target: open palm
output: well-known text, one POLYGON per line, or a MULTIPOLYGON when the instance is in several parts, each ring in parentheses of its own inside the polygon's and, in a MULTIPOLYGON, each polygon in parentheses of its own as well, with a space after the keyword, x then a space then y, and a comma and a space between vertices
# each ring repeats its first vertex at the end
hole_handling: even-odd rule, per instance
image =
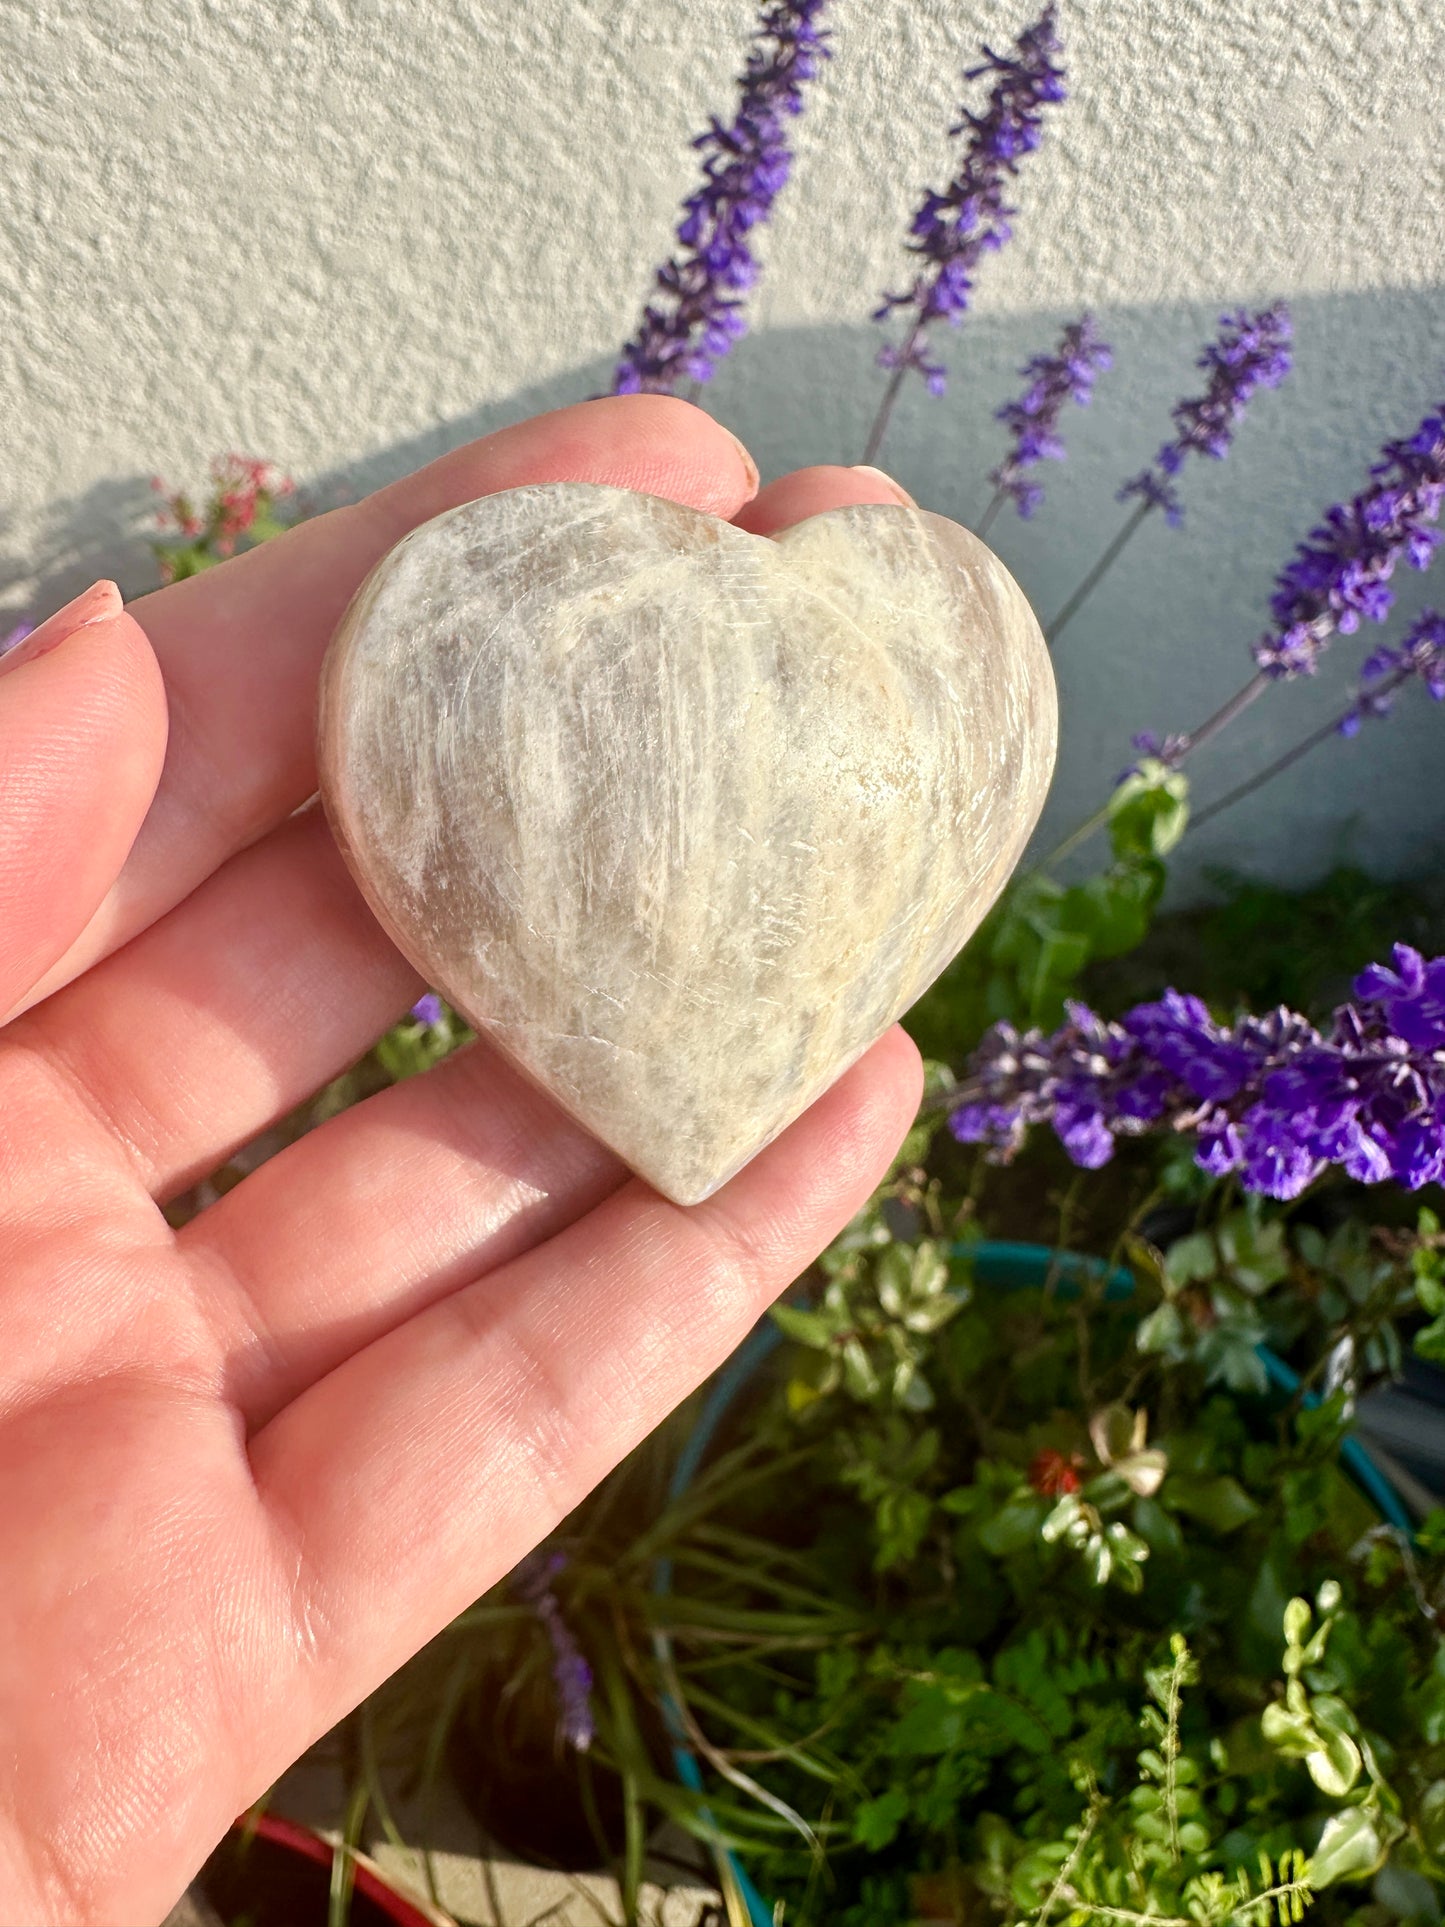
POLYGON ((456 503, 523 482, 585 479, 660 493, 765 533, 837 503, 892 499, 881 479, 847 470, 807 470, 763 491, 730 436, 682 402, 640 397, 587 404, 506 431, 122 613, 114 593, 95 591, 63 643, 0 674, 0 1015, 0 1302, 0 1919, 9 1927, 138 1927, 161 1918, 227 1825, 298 1753, 510 1567, 736 1344, 761 1310, 855 1211, 882 1174, 918 1101, 917 1053, 895 1030, 764 1154, 706 1204, 682 1211, 637 1180, 482 1044, 342 1114, 277 1156, 178 1233, 158 1208, 356 1058, 424 987, 364 909, 310 798, 316 670, 329 633, 364 573, 407 529, 456 503))

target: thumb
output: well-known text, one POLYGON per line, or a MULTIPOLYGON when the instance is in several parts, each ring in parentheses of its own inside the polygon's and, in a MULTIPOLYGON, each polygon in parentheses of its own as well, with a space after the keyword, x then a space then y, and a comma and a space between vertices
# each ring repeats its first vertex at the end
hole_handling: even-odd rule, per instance
POLYGON ((97 582, 0 659, 0 1020, 25 1004, 27 994, 82 930, 115 881, 156 791, 167 738, 167 705, 159 666, 141 627, 125 612, 115 583, 97 582))

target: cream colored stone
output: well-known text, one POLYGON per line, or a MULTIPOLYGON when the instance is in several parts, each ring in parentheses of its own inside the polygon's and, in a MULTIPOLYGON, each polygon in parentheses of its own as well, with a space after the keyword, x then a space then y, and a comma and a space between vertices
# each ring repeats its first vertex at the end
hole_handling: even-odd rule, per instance
POLYGON ((430 982, 561 1105, 667 1196, 686 1205, 706 1197, 776 1136, 923 993, 976 927, 1016 863, 1045 799, 1056 747, 1056 699, 1046 648, 1023 594, 994 555, 965 529, 924 511, 878 505, 832 510, 768 540, 658 498, 586 484, 513 489, 457 508, 414 531, 371 573, 340 626, 323 668, 319 748, 323 799, 344 853, 382 924, 430 982))

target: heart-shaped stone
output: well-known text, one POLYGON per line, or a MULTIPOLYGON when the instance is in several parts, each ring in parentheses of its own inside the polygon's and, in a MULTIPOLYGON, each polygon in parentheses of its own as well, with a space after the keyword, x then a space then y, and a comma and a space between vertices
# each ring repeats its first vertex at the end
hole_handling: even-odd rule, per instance
POLYGON ((322 671, 319 749, 323 800, 345 855, 383 927, 428 980, 544 1090, 662 1192, 683 1205, 706 1197, 777 1135, 922 994, 976 927, 1015 865, 1044 802, 1056 746, 1056 700, 1047 651, 1023 593, 984 544, 945 518, 897 506, 856 506, 821 514, 770 540, 654 497, 590 484, 521 487, 455 508, 412 532, 372 571, 338 629, 322 671))

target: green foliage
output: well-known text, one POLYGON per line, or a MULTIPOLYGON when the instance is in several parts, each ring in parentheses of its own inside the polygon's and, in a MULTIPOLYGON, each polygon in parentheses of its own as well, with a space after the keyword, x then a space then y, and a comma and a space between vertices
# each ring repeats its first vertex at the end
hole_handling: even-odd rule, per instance
POLYGON ((1416 1298, 1421 1310, 1430 1321, 1414 1336, 1414 1348, 1420 1356, 1438 1363, 1445 1363, 1445 1241, 1436 1212, 1423 1207, 1418 1214, 1416 1243, 1410 1253, 1410 1263, 1416 1298))
MULTIPOLYGON (((664 1504, 646 1450, 615 1474, 563 1529, 562 1611, 599 1679, 597 1737, 578 1786, 627 1788, 613 1828, 589 1794, 601 1841, 635 1883, 638 1830, 666 1816, 715 1849, 733 1845, 788 1927, 1084 1927, 1084 1923, 1278 1927, 1308 1914, 1321 1927, 1375 1927, 1433 1918, 1445 1871, 1445 1513, 1425 1523, 1414 1546, 1380 1523, 1338 1466, 1349 1400, 1401 1354, 1400 1321, 1429 1322, 1438 1233, 1427 1213, 1410 1232, 1238 1202, 1212 1187, 1172 1238, 1155 1245, 1139 1219, 1123 1232, 1137 1293, 1116 1303, 1092 1273, 1067 1272, 1001 1293, 958 1236, 989 1209, 987 1173, 966 1199, 906 1162, 823 1258, 807 1290, 775 1314, 787 1341, 720 1452, 676 1501, 664 1504), (1314 1408, 1274 1393, 1245 1362, 1265 1339, 1326 1395, 1314 1408), (706 1774, 705 1799, 675 1785, 666 1735, 676 1717, 706 1774)), ((461 1704, 478 1730, 530 1703, 544 1727, 556 1718, 545 1633, 502 1588, 476 1609, 493 1629, 492 1666, 465 1627, 438 1643, 472 1668, 461 1704)))
POLYGON ((428 1024, 410 1015, 394 1026, 374 1046, 375 1057, 393 1084, 430 1069, 462 1044, 472 1040, 474 1033, 449 1006, 443 1005, 439 1022, 428 1024))
POLYGON ((938 1241, 925 1239, 914 1245, 893 1241, 879 1213, 870 1213, 857 1220, 822 1258, 827 1285, 813 1308, 779 1305, 771 1314, 781 1330, 803 1348, 788 1388, 789 1405, 797 1411, 841 1388, 854 1400, 924 1412, 933 1404, 933 1391, 921 1367, 932 1337, 970 1301, 968 1266, 948 1256, 938 1241))

